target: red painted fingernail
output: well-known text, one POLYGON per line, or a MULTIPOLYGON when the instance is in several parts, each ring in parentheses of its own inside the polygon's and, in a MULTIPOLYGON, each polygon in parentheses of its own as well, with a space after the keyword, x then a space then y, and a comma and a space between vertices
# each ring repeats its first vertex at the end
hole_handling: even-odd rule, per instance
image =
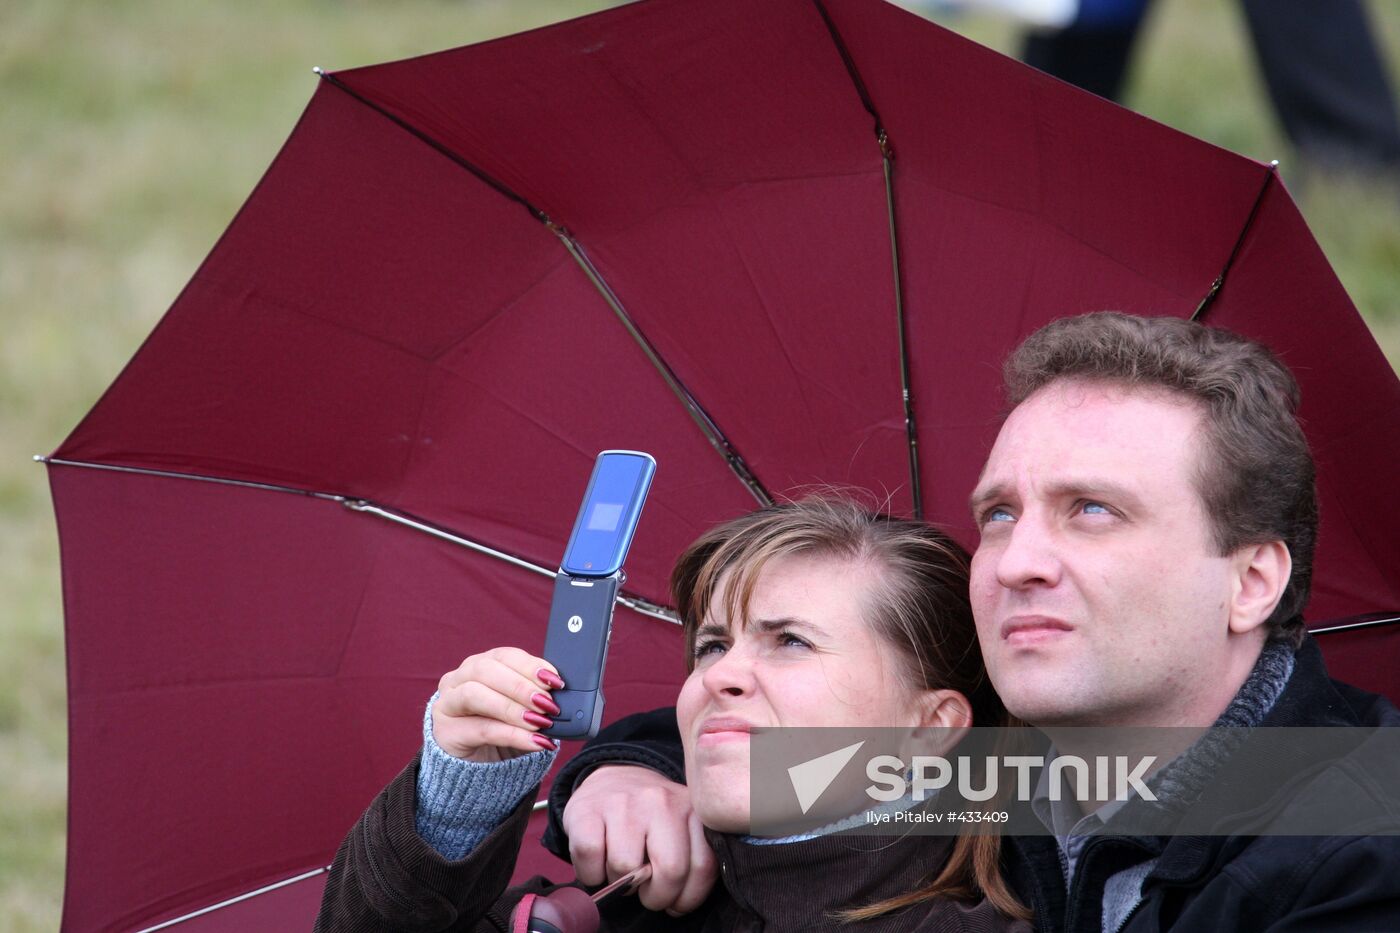
POLYGON ((555 741, 545 736, 538 734, 533 734, 530 738, 543 750, 553 751, 556 747, 555 741))
POLYGON ((549 714, 553 716, 558 716, 561 711, 560 707, 548 696, 542 693, 537 693, 532 696, 532 703, 543 713, 549 714))
POLYGON ((562 689, 565 685, 563 680, 556 674, 548 669, 541 668, 537 673, 537 678, 552 689, 562 689))
POLYGON ((552 725, 551 720, 540 714, 526 709, 523 714, 524 721, 533 726, 540 728, 546 728, 552 725))

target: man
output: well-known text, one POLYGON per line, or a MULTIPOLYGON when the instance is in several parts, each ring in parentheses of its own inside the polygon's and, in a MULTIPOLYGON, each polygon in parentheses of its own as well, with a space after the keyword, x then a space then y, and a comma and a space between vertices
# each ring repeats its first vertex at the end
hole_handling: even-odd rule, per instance
MULTIPOLYGON (((1297 387, 1289 372, 1265 348, 1244 338, 1189 322, 1103 313, 1057 321, 1029 337, 1006 362, 1010 411, 970 500, 982 536, 972 566, 971 597, 988 672, 1009 710, 1037 726, 1208 727, 1400 725, 1400 713, 1385 699, 1330 681, 1303 624, 1317 522, 1313 464, 1296 417, 1297 387)), ((1113 805, 1091 814, 1039 792, 1032 807, 1054 836, 1015 839, 1007 869, 1041 930, 1400 929, 1399 836, 1400 820, 1391 804, 1329 767, 1288 798, 1264 802, 1271 819, 1343 796, 1380 820, 1344 824, 1348 836, 1125 837, 1112 834, 1113 805), (1105 834, 1084 835, 1108 822, 1105 834)), ((642 902, 681 913, 697 905, 714 879, 713 859, 696 838, 680 779, 682 764, 667 735, 665 710, 607 729, 554 782, 549 842, 560 852, 566 844, 582 881, 599 882, 649 859, 656 875, 642 902)), ((1193 748, 1159 774, 1164 806, 1186 808, 1218 781, 1231 750, 1205 744, 1193 748)))

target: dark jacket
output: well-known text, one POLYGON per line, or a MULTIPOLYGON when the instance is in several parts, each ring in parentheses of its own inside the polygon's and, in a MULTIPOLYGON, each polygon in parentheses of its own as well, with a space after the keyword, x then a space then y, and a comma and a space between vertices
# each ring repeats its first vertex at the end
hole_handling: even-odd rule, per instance
MULTIPOLYGON (((776 845, 754 845, 732 835, 707 834, 720 864, 722 881, 698 911, 679 919, 644 909, 635 897, 613 896, 604 901, 603 931, 775 932, 820 930, 945 933, 1030 932, 1029 924, 1008 921, 987 904, 965 905, 946 900, 929 901, 871 921, 840 924, 828 912, 867 904, 914 890, 946 859, 953 840, 919 835, 895 838, 832 836, 776 845)), ((342 843, 331 869, 316 926, 317 931, 508 931, 511 911, 526 893, 546 894, 558 887, 540 876, 508 889, 535 795, 528 793, 503 824, 463 859, 449 863, 415 833, 417 760, 413 761, 380 793, 342 843)))
MULTIPOLYGON (((1085 844, 1076 867, 1072 891, 1068 891, 1054 837, 1013 837, 1004 865, 1017 893, 1035 912, 1037 929, 1050 933, 1101 933, 1104 885, 1112 875, 1155 856, 1157 863, 1142 885, 1142 900, 1120 928, 1121 933, 1152 931, 1400 931, 1400 814, 1395 811, 1395 788, 1377 785, 1375 770, 1359 755, 1307 774, 1303 788, 1290 780, 1284 793, 1262 795, 1259 826, 1267 826, 1269 818, 1326 805, 1350 834, 1338 836, 1262 836, 1230 835, 1162 837, 1095 836, 1085 844), (1356 814, 1351 824, 1336 815, 1341 801, 1356 814)), ((1296 654, 1293 674, 1261 726, 1400 726, 1400 712, 1386 699, 1329 679, 1316 643, 1309 637, 1296 654)), ((559 818, 573 788, 590 769, 604 763, 668 761, 662 772, 678 778, 681 755, 678 733, 666 734, 663 724, 674 711, 660 710, 636 718, 635 727, 645 740, 631 742, 625 721, 589 745, 562 770, 551 793, 550 826, 545 843, 555 852, 568 850, 559 818)), ((1292 777, 1292 761, 1269 762, 1273 775, 1292 777)), ((1225 764, 1222 779, 1237 778, 1225 764)))
MULTIPOLYGON (((1365 747, 1323 768, 1312 767, 1302 756, 1291 762, 1285 754, 1265 763, 1240 754, 1225 763, 1215 777, 1216 787, 1231 787, 1247 781, 1262 787, 1254 824, 1266 830, 1271 823, 1327 808, 1330 822, 1348 834, 1327 836, 1226 835, 1155 837, 1104 835, 1085 842, 1069 892, 1053 837, 1021 837, 1013 840, 1009 867, 1014 886, 1036 913, 1038 930, 1101 932, 1103 889, 1110 875, 1155 856, 1157 862, 1142 884, 1142 901, 1120 926, 1121 933, 1168 930, 1195 931, 1400 931, 1400 814, 1396 808, 1396 787, 1376 783, 1378 772, 1395 772, 1395 763, 1368 762, 1365 747)), ((1317 643, 1309 637, 1295 655, 1295 670, 1261 727, 1400 726, 1400 714, 1389 700, 1329 679, 1317 643)))

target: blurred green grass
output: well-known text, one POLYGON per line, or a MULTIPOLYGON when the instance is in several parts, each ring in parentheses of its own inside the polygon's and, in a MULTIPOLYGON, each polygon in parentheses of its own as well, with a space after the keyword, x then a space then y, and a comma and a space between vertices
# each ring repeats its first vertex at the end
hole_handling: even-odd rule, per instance
MULTIPOLYGON (((244 2, 131 0, 0 0, 0 159, 5 187, 0 222, 0 781, 0 927, 17 931, 54 929, 59 922, 64 856, 66 731, 62 618, 56 538, 43 470, 28 457, 54 448, 109 383, 175 297, 275 154, 314 88, 311 65, 339 68, 411 55, 525 29, 607 6, 603 0, 395 0, 248 0, 244 2)), ((1294 186, 1290 154, 1267 105, 1236 10, 1215 0, 1161 0, 1131 81, 1129 104, 1157 119, 1259 159, 1281 158, 1285 179, 1294 186)), ((1303 209, 1324 248, 1394 364, 1400 359, 1400 193, 1353 180, 1313 177, 1300 193, 1303 209)), ((1003 51, 1014 47, 1014 27, 996 19, 964 19, 947 23, 1003 51)), ((1400 58, 1400 7, 1377 3, 1372 7, 1393 63, 1400 58)))

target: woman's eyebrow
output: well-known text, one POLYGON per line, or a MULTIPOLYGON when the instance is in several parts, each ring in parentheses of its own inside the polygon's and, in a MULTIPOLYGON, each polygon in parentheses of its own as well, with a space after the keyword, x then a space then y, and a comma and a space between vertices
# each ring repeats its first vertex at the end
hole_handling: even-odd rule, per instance
POLYGON ((724 626, 713 622, 702 625, 696 632, 696 638, 705 638, 724 637, 729 634, 728 629, 724 626))
POLYGON ((824 630, 812 623, 799 618, 789 617, 782 617, 771 619, 755 619, 752 624, 761 632, 767 634, 777 631, 790 628, 805 629, 815 633, 824 634, 824 630))

